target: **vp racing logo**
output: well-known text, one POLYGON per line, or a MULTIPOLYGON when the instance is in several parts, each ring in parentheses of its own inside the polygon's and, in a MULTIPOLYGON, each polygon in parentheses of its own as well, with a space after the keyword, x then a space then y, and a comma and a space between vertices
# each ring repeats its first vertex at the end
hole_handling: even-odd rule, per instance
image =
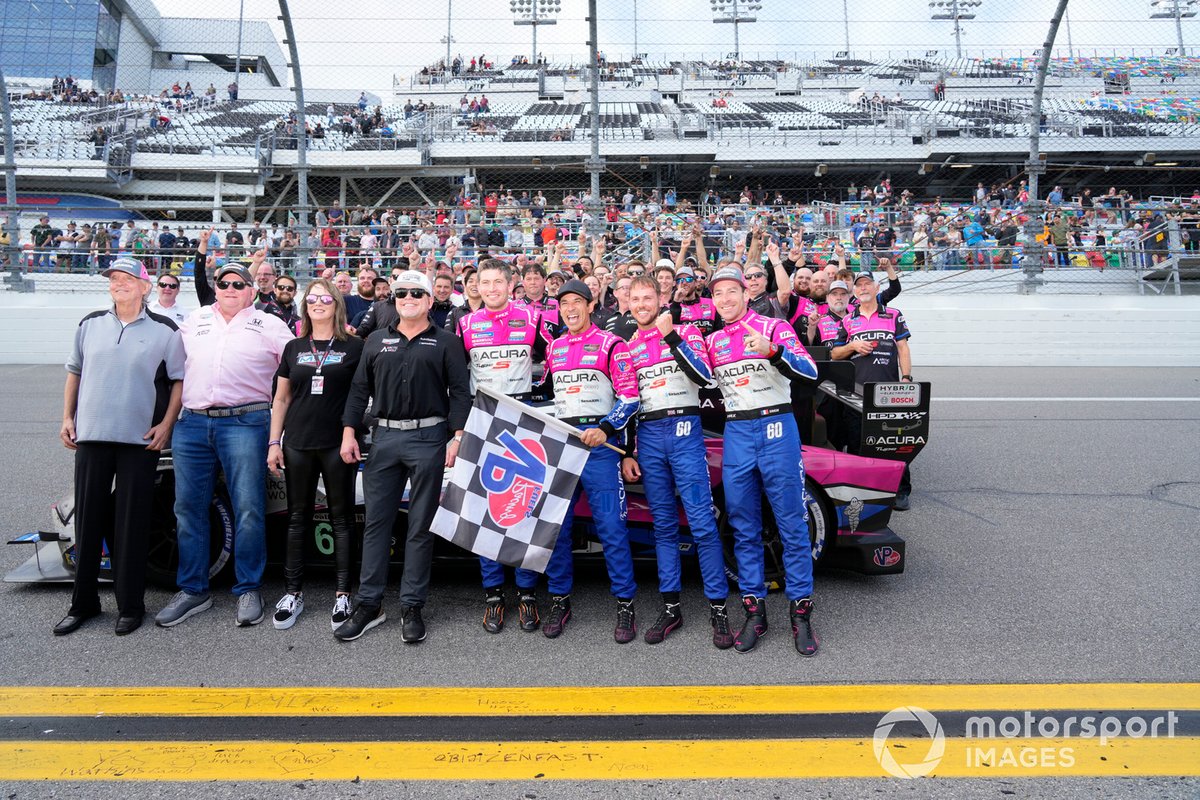
POLYGON ((491 451, 485 457, 481 471, 481 482, 488 495, 489 514, 497 525, 507 530, 531 515, 544 491, 547 469, 547 456, 541 444, 535 439, 518 440, 510 431, 503 431, 495 439, 504 449, 503 453, 491 451))
POLYGON ((885 772, 893 777, 907 779, 928 776, 938 766, 945 752, 945 735, 941 725, 933 714, 917 706, 905 706, 894 709, 883 716, 876 727, 873 737, 873 751, 878 762, 885 772), (910 751, 906 745, 889 745, 889 739, 895 726, 900 723, 916 723, 924 727, 925 735, 931 740, 928 750, 920 760, 911 763, 908 759, 916 757, 919 746, 910 751), (899 762, 897 754, 905 760, 899 762))

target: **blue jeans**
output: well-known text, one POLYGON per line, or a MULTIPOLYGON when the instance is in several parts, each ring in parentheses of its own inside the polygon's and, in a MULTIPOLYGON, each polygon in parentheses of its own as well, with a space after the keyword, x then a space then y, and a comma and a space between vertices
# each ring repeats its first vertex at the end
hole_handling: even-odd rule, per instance
POLYGON ((550 595, 569 595, 573 586, 572 528, 574 517, 574 507, 583 491, 587 493, 589 506, 603 552, 611 584, 611 592, 616 598, 631 599, 636 592, 631 550, 625 522, 626 516, 625 492, 620 472, 620 455, 600 445, 592 450, 585 465, 545 572, 550 595))
POLYGON ((637 430, 637 450, 643 485, 653 518, 656 555, 660 592, 677 592, 681 591, 681 568, 679 546, 679 515, 675 497, 677 489, 694 539, 706 596, 709 600, 724 602, 728 594, 723 552, 715 518, 701 421, 697 415, 641 421, 637 430))
POLYGON ((196 595, 207 592, 209 585, 210 545, 209 509, 213 497, 218 467, 223 471, 233 508, 234 526, 235 596, 260 588, 266 561, 264 513, 265 509, 266 455, 271 412, 263 410, 225 418, 212 418, 184 410, 172 434, 172 450, 176 482, 175 514, 177 518, 179 561, 177 580, 180 589, 196 595))
POLYGON ((765 492, 774 516, 782 545, 786 583, 785 592, 790 601, 810 596, 813 588, 811 546, 808 526, 800 443, 794 417, 789 412, 758 419, 728 421, 725 430, 723 458, 723 484, 729 521, 733 534, 741 594, 764 597, 766 593, 762 536, 761 495, 765 492))

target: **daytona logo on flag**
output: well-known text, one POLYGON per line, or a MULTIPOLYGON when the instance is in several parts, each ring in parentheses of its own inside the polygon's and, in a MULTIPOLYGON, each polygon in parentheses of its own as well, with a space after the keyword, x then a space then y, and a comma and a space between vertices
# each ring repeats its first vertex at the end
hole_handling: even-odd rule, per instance
POLYGON ((470 551, 504 564, 544 572, 584 464, 590 452, 572 433, 574 429, 536 409, 480 387, 467 422, 457 458, 431 527, 434 533, 470 551))

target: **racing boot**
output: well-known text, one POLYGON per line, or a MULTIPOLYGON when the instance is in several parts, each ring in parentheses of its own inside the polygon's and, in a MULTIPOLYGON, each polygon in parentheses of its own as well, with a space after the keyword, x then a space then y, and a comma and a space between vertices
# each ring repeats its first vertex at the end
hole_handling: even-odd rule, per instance
POLYGON ((734 648, 741 653, 749 652, 755 648, 761 638, 766 634, 768 626, 766 614, 765 597, 748 596, 743 596, 742 601, 746 616, 745 623, 735 639, 734 648))
POLYGON ((635 615, 632 598, 625 600, 618 598, 618 608, 617 621, 614 631, 614 640, 621 644, 629 643, 636 638, 636 632, 635 615))
POLYGON ((673 631, 682 626, 683 622, 678 595, 676 594, 671 597, 664 595, 664 607, 651 627, 644 632, 644 639, 647 644, 656 644, 662 642, 673 631))
POLYGON ((536 595, 534 590, 521 590, 518 608, 519 624, 522 631, 531 632, 538 630, 540 618, 536 595))
POLYGON ((713 644, 716 648, 724 650, 734 646, 734 636, 730 628, 727 609, 725 603, 720 603, 710 603, 710 614, 713 631, 713 644))
POLYGON ((505 609, 506 604, 503 587, 498 586, 485 590, 486 603, 483 621, 483 626, 486 631, 493 634, 501 633, 504 625, 505 609))
POLYGON ((549 613, 542 626, 542 633, 548 638, 556 638, 562 634, 571 616, 571 607, 569 595, 555 595, 551 597, 552 604, 549 613))
POLYGON ((803 657, 811 657, 817 654, 819 647, 819 642, 813 630, 811 616, 812 618, 813 604, 811 598, 804 598, 791 601, 789 615, 797 652, 803 657))

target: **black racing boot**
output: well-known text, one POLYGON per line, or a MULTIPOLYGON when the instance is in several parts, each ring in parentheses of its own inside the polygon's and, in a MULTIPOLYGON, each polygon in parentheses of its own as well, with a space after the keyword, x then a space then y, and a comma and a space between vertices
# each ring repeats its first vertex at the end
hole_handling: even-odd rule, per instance
POLYGON ((536 593, 532 590, 521 590, 518 607, 519 624, 522 631, 531 632, 538 630, 540 619, 536 593))
POLYGON ((505 596, 503 587, 494 587, 485 590, 486 605, 483 620, 483 626, 486 631, 493 634, 501 633, 504 625, 505 609, 505 596))
POLYGON ((661 643, 673 631, 682 626, 683 622, 680 603, 665 601, 663 609, 651 627, 644 632, 644 639, 646 643, 651 644, 661 643))
POLYGON ((766 614, 765 597, 743 596, 742 602, 746 615, 746 620, 734 643, 735 649, 742 654, 754 649, 760 638, 766 634, 768 627, 766 614))
POLYGON ((633 641, 636 637, 635 613, 632 598, 625 600, 618 598, 618 609, 617 620, 614 630, 614 639, 617 643, 624 644, 633 641))
POLYGON ((796 648, 800 655, 806 657, 811 657, 817 654, 819 647, 819 642, 813 630, 812 623, 813 604, 811 598, 804 598, 797 600, 791 601, 789 615, 796 648))
POLYGON ((713 645, 720 650, 728 649, 734 645, 734 636, 730 628, 726 603, 710 603, 710 615, 713 632, 713 645))
POLYGON ((569 595, 555 596, 551 597, 551 608, 542 626, 542 632, 548 638, 556 638, 562 634, 571 616, 571 607, 569 595))

